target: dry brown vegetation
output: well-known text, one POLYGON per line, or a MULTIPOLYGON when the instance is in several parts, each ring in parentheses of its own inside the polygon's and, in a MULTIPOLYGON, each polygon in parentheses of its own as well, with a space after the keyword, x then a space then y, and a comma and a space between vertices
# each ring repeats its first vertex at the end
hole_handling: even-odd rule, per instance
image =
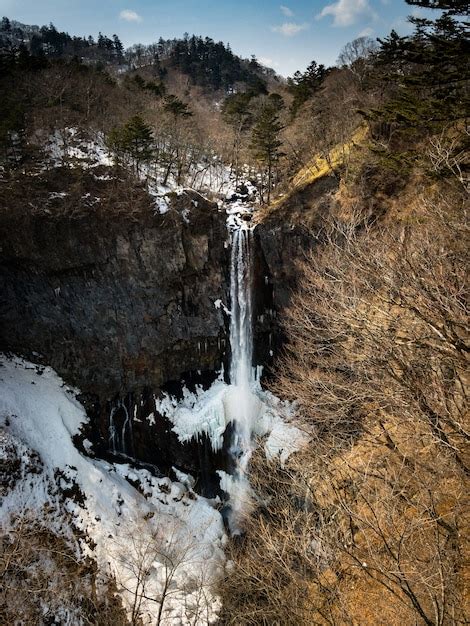
POLYGON ((395 215, 371 225, 369 211, 359 211, 360 202, 340 204, 348 195, 340 191, 337 216, 324 224, 322 243, 303 265, 301 287, 293 301, 285 327, 290 341, 274 390, 298 403, 299 415, 312 438, 307 448, 280 469, 257 458, 252 471, 261 505, 247 525, 246 541, 233 548, 234 572, 224 581, 225 624, 399 624, 458 625, 468 621, 468 571, 470 510, 467 502, 469 461, 468 378, 468 308, 466 276, 468 237, 465 193, 456 181, 444 189, 403 194, 400 200, 410 202, 404 211, 395 197, 395 215))
POLYGON ((72 549, 70 541, 52 531, 53 519, 45 512, 42 520, 25 512, 15 518, 9 532, 1 535, 0 570, 0 623, 5 624, 39 624, 76 623, 105 626, 124 626, 129 623, 112 581, 98 580, 96 563, 81 556, 79 551, 72 549))

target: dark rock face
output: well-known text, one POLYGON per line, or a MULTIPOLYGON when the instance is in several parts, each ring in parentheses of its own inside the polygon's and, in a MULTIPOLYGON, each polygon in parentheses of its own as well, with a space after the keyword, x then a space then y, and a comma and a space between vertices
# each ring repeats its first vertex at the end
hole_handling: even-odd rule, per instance
POLYGON ((299 265, 308 253, 321 240, 321 226, 324 216, 330 212, 333 201, 332 195, 339 185, 334 177, 326 177, 302 190, 296 192, 287 200, 258 224, 255 231, 257 247, 258 283, 265 282, 259 287, 264 293, 264 308, 259 302, 255 333, 260 339, 258 343, 258 362, 270 364, 284 342, 284 334, 282 326, 283 313, 290 302, 291 296, 297 286, 299 274, 299 265))
MULTIPOLYGON (((155 394, 150 389, 146 388, 141 391, 127 393, 124 397, 107 402, 105 414, 101 419, 90 419, 90 431, 84 434, 95 443, 94 451, 97 456, 116 461, 135 462, 158 474, 171 476, 173 467, 190 474, 196 479, 195 489, 204 496, 213 497, 220 493, 217 470, 221 469, 227 472, 229 456, 226 452, 230 439, 229 431, 225 436, 225 445, 217 452, 213 451, 208 437, 204 433, 198 438, 182 444, 172 429, 172 423, 166 418, 155 411, 155 394), (115 441, 110 435, 115 431, 115 441)), ((192 390, 193 386, 186 375, 181 381, 177 381, 172 385, 165 385, 165 391, 174 392, 183 383, 192 390)), ((196 382, 201 383, 205 377, 207 387, 215 376, 209 371, 196 382)))
POLYGON ((224 354, 225 324, 222 314, 213 304, 217 298, 227 298, 227 275, 225 214, 196 194, 185 194, 176 200, 173 210, 164 215, 143 214, 138 222, 103 220, 89 215, 78 220, 40 216, 23 223, 21 229, 9 230, 7 223, 2 238, 1 264, 0 339, 3 348, 22 353, 37 352, 64 377, 84 391, 104 398, 145 386, 158 388, 166 381, 179 378, 182 372, 194 369, 212 369, 220 365, 224 354), (190 211, 188 224, 178 210, 182 204, 190 211))
MULTIPOLYGON (((134 417, 134 404, 139 405, 139 415, 151 410, 148 388, 156 395, 167 382, 181 380, 183 373, 203 370, 212 372, 220 367, 225 357, 227 340, 225 315, 213 305, 216 299, 228 300, 228 257, 226 215, 196 193, 189 192, 173 198, 171 211, 157 216, 147 205, 131 221, 121 214, 112 220, 92 213, 77 218, 36 214, 22 219, 19 227, 2 214, 0 264, 0 347, 52 366, 64 379, 80 388, 85 406, 92 417, 98 448, 106 449, 110 404, 123 397, 134 417)), ((133 453, 138 459, 167 467, 173 464, 197 474, 201 469, 193 446, 181 446, 165 420, 157 415, 157 424, 146 429, 137 427, 133 453)))
MULTIPOLYGON (((123 209, 116 214, 82 209, 74 214, 41 212, 0 212, 0 348, 52 366, 67 382, 75 385, 83 392, 80 398, 91 418, 87 436, 94 444, 94 452, 102 457, 131 458, 167 474, 173 466, 194 476, 200 492, 210 496, 218 492, 217 469, 229 470, 226 451, 213 452, 206 437, 181 445, 168 420, 155 412, 155 399, 163 390, 177 396, 183 384, 190 388, 197 384, 208 387, 223 363, 227 373, 229 356, 228 319, 213 303, 220 298, 229 307, 230 253, 225 213, 193 191, 174 196, 169 213, 155 215, 150 198, 140 191, 141 201, 127 212, 123 209), (114 440, 111 436, 111 426, 117 431, 114 440)), ((254 362, 270 367, 283 341, 282 316, 298 277, 297 263, 314 244, 321 214, 328 209, 330 192, 336 187, 335 179, 325 179, 298 194, 256 226, 254 241, 254 362)), ((227 448, 231 436, 227 428, 227 448)))

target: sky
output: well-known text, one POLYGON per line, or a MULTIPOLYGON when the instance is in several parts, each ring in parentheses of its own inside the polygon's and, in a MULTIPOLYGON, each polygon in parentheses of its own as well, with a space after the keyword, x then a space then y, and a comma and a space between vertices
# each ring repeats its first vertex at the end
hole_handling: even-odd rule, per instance
MULTIPOLYGON (((109 36, 116 32, 126 46, 136 43, 150 44, 160 37, 167 38, 180 37, 185 33, 207 36, 231 45, 233 52, 248 58, 253 54, 263 63, 285 77, 291 75, 297 70, 303 71, 312 60, 329 65, 334 64, 343 45, 360 36, 383 37, 393 28, 403 35, 411 31, 406 16, 417 11, 401 0, 281 0, 285 5, 273 0, 0 0, 0 14, 27 24, 43 25, 53 22, 56 27, 73 35, 96 35, 100 31, 109 36)), ((421 16, 430 12, 419 10, 421 16)))

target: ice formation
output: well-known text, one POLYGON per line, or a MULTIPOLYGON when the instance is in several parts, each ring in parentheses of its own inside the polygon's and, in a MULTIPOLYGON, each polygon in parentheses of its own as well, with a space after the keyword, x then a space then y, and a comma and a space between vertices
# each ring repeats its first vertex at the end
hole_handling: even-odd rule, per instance
MULTIPOLYGON (((207 391, 197 386, 195 393, 184 389, 182 401, 167 395, 156 401, 156 411, 168 417, 173 424, 173 428, 181 441, 188 441, 205 433, 209 438, 213 449, 220 450, 224 442, 224 434, 229 423, 233 424, 233 437, 229 452, 232 456, 234 469, 232 475, 219 470, 221 489, 227 493, 231 512, 229 516, 230 531, 234 534, 240 533, 244 517, 250 513, 252 505, 252 491, 249 483, 248 468, 256 437, 265 437, 265 452, 268 459, 279 458, 281 463, 285 462, 290 454, 306 443, 307 436, 290 422, 293 415, 293 407, 288 403, 282 402, 272 394, 264 391, 260 383, 260 369, 253 364, 253 228, 249 220, 244 219, 253 210, 241 203, 232 206, 228 211, 227 223, 231 239, 230 295, 230 345, 231 349, 230 370, 230 384, 225 384, 222 374, 207 391)), ((216 301, 215 306, 221 306, 221 301, 216 301)))
POLYGON ((114 575, 127 607, 132 605, 135 593, 140 593, 135 575, 137 561, 144 550, 152 555, 145 594, 150 600, 142 599, 141 611, 144 624, 156 623, 169 559, 177 565, 172 573, 171 594, 164 600, 162 624, 206 624, 216 620, 220 603, 210 586, 220 576, 225 560, 223 549, 226 538, 217 504, 195 494, 192 490, 191 478, 179 473, 177 482, 155 477, 146 470, 133 468, 127 464, 113 464, 81 454, 72 440, 87 419, 85 411, 75 397, 75 391, 67 387, 52 369, 41 367, 20 359, 0 355, 0 456, 6 454, 7 447, 16 449, 23 475, 11 483, 2 500, 0 520, 3 531, 7 533, 15 517, 30 512, 40 520, 47 509, 52 530, 61 535, 70 536, 71 528, 84 533, 80 541, 81 554, 96 559, 102 573, 114 575), (149 551, 148 544, 156 548, 149 551))

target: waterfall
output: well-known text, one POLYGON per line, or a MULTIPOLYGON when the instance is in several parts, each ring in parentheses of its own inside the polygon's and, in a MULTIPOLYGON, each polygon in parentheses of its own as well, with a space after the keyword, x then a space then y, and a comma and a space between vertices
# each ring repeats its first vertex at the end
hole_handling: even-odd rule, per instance
POLYGON ((228 410, 233 426, 233 439, 230 451, 235 467, 233 475, 225 478, 223 487, 230 493, 230 502, 231 508, 230 525, 233 533, 240 532, 240 526, 243 518, 251 509, 252 494, 247 475, 248 464, 253 450, 252 435, 261 407, 260 400, 255 392, 257 383, 252 362, 253 352, 253 230, 246 222, 236 223, 231 232, 231 245, 230 289, 231 303, 230 334, 231 355, 230 368, 230 386, 226 401, 228 410))
POLYGON ((155 411, 171 420, 173 430, 181 442, 199 440, 203 434, 208 438, 214 451, 224 450, 228 426, 231 437, 228 452, 230 462, 225 465, 226 471, 219 468, 220 488, 228 495, 224 512, 232 534, 241 534, 255 503, 255 495, 249 483, 249 466, 255 446, 255 437, 266 437, 263 446, 267 458, 271 459, 279 456, 282 463, 295 450, 303 444, 305 437, 300 430, 285 422, 292 414, 292 408, 270 393, 262 390, 260 383, 261 367, 253 367, 254 281, 255 277, 254 256, 254 229, 244 218, 252 214, 248 208, 231 207, 227 222, 231 243, 230 274, 230 309, 219 300, 214 301, 215 307, 224 311, 230 318, 230 344, 229 383, 225 382, 222 370, 209 389, 198 388, 193 391, 183 388, 183 398, 176 398, 167 393, 155 400, 155 411))
MULTIPOLYGON (((231 356, 230 369, 230 381, 239 391, 241 401, 247 400, 254 382, 252 360, 253 351, 252 310, 252 242, 253 236, 252 229, 242 226, 232 231, 231 272, 230 278, 231 306, 230 333, 231 356)), ((238 420, 248 425, 250 418, 250 407, 244 403, 240 407, 240 414, 238 420)))

